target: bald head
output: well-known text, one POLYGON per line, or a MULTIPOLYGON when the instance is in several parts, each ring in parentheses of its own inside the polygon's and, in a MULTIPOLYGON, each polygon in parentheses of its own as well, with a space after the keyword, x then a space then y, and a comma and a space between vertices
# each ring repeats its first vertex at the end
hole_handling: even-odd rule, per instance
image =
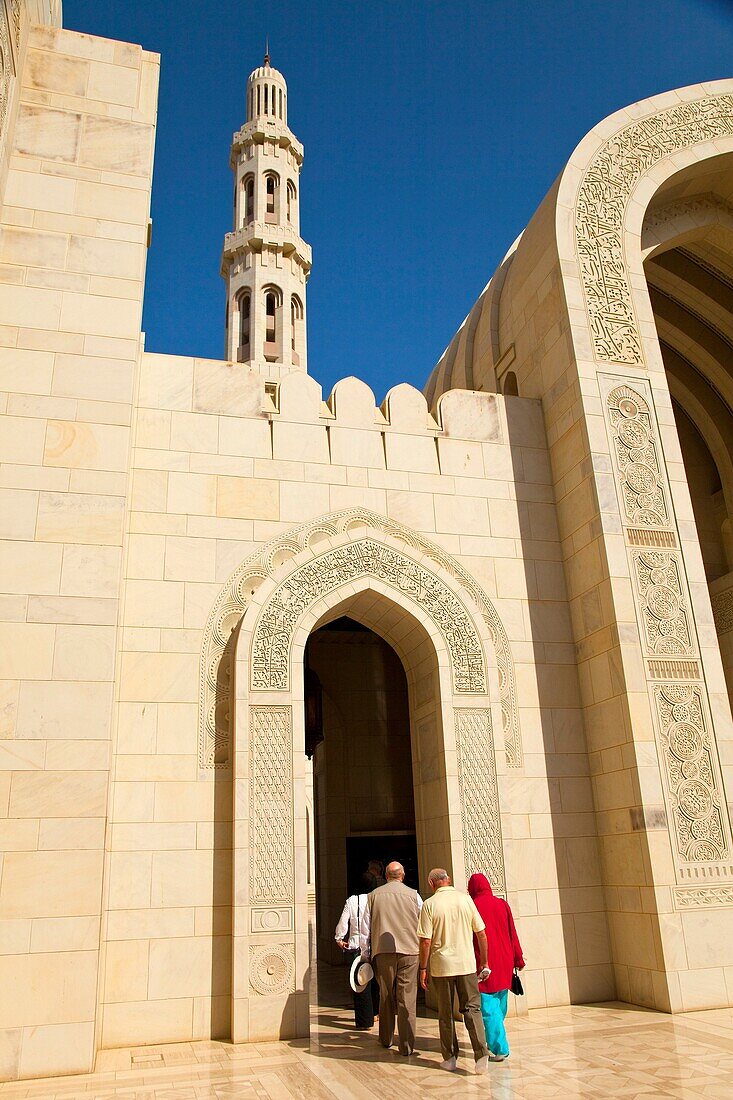
POLYGON ((387 881, 404 881, 405 873, 404 867, 400 863, 395 861, 389 864, 386 869, 386 877, 387 881))
POLYGON ((429 872, 428 883, 432 890, 435 891, 441 887, 450 885, 451 881, 447 870, 440 868, 435 868, 429 872))

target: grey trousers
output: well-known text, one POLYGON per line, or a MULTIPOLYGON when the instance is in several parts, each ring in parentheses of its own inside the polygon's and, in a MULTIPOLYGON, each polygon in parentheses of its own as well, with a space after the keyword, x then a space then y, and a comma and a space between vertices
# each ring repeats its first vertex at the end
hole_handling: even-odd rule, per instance
POLYGON ((399 1053, 410 1054, 415 1048, 417 983, 419 955, 412 955, 380 952, 375 958, 377 979, 380 993, 379 1022, 379 1041, 386 1047, 391 1046, 394 1036, 396 1016, 399 1053))
POLYGON ((476 1060, 488 1054, 481 1010, 480 996, 475 972, 470 974, 446 977, 430 976, 430 982, 435 989, 438 1008, 440 1041, 443 1060, 458 1056, 459 1050, 453 1012, 455 995, 467 1029, 476 1060))

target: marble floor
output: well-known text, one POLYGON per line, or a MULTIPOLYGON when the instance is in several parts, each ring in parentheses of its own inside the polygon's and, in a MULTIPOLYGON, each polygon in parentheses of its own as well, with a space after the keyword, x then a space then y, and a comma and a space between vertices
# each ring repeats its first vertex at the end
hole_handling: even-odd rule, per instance
POLYGON ((554 1098, 654 1098, 658 1100, 729 1100, 733 1095, 733 1010, 708 1011, 671 1017, 616 1003, 540 1010, 509 1022, 511 1057, 504 1063, 490 1065, 487 1077, 472 1074, 473 1061, 462 1024, 458 1025, 463 1047, 457 1074, 440 1071, 436 1020, 425 1013, 419 1021, 418 1051, 409 1061, 379 1047, 375 1033, 352 1032, 341 972, 326 968, 321 980, 321 1007, 314 1007, 312 1040, 235 1046, 209 1041, 100 1052, 95 1074, 0 1084, 0 1100, 251 1100, 379 1100, 483 1096, 503 1100, 550 1100, 554 1098))

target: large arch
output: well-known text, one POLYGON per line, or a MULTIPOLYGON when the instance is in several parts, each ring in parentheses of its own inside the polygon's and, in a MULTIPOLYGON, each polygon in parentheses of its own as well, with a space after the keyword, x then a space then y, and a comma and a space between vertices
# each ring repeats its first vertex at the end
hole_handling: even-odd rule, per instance
POLYGON ((728 943, 733 895, 733 849, 727 800, 733 787, 733 725, 723 663, 733 670, 733 571, 720 574, 731 539, 733 370, 733 219, 733 79, 655 95, 605 118, 581 141, 513 250, 511 263, 482 295, 476 308, 497 320, 480 322, 476 332, 492 330, 489 363, 459 333, 431 378, 431 395, 438 397, 444 377, 473 378, 476 388, 499 389, 498 378, 510 365, 522 397, 542 399, 575 641, 618 997, 673 1011, 728 1003, 723 966, 705 961, 696 949, 701 917, 728 943), (685 459, 697 461, 697 481, 709 498, 704 512, 692 499, 685 459), (637 890, 648 899, 641 909, 632 901, 637 890))
POLYGON ((500 891, 506 890, 497 775, 505 768, 499 679, 491 633, 467 590, 438 561, 383 530, 366 525, 363 518, 335 532, 322 530, 282 561, 254 592, 237 634, 235 667, 234 766, 234 871, 232 1036, 236 1041, 308 1034, 307 841, 305 827, 305 755, 303 656, 310 633, 345 613, 377 632, 397 651, 407 675, 413 750, 419 763, 415 789, 422 874, 431 860, 450 865, 459 882, 476 869, 488 870, 500 891))
POLYGON ((428 539, 396 521, 362 508, 355 508, 332 513, 304 523, 273 539, 235 569, 223 587, 208 617, 201 656, 199 698, 199 765, 202 770, 227 770, 230 766, 231 722, 231 679, 234 644, 233 634, 259 588, 281 565, 305 548, 344 531, 365 528, 379 535, 385 532, 454 579, 478 611, 489 634, 500 681, 501 720, 507 765, 514 769, 522 766, 523 756, 517 699, 514 663, 507 634, 494 605, 482 589, 454 558, 428 539))

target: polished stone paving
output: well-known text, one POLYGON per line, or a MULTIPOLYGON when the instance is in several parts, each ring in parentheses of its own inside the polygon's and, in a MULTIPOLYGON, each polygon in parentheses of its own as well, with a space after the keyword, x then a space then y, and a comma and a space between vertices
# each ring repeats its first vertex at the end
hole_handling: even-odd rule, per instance
POLYGON ((473 1060, 462 1023, 458 1025, 462 1051, 457 1074, 441 1072, 436 1020, 425 1014, 419 1021, 418 1051, 408 1060, 379 1046, 375 1032, 353 1032, 352 1018, 341 993, 344 974, 337 971, 320 984, 339 991, 321 998, 332 1003, 314 1009, 312 1040, 233 1046, 229 1043, 206 1041, 100 1052, 95 1074, 0 1084, 0 1100, 225 1100, 355 1100, 432 1097, 489 1096, 498 1100, 550 1100, 554 1098, 646 1098, 684 1100, 729 1100, 733 1095, 733 1010, 714 1010, 671 1017, 616 1003, 537 1010, 508 1022, 512 1054, 506 1062, 490 1065, 488 1075, 479 1077, 472 1073, 473 1060))

